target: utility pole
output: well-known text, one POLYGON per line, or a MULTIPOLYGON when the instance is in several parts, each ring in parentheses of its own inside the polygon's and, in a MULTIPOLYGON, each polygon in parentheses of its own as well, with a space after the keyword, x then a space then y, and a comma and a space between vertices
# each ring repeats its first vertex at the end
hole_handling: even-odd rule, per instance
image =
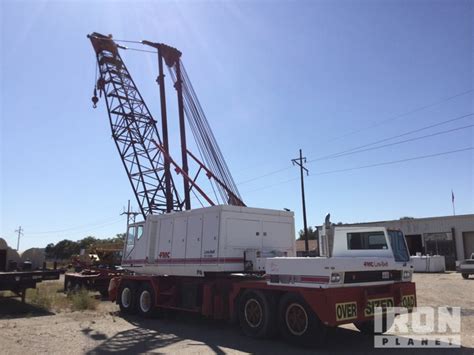
POLYGON ((135 222, 136 216, 140 214, 139 212, 133 212, 131 209, 130 200, 128 200, 128 204, 127 211, 122 212, 120 215, 126 215, 127 217, 127 226, 126 235, 127 235, 129 228, 130 224, 136 223, 135 222))
POLYGON ((452 196, 452 202, 453 216, 457 215, 456 214, 455 209, 455 198, 453 190, 451 190, 452 196))
POLYGON ((305 200, 304 183, 304 176, 303 172, 305 171, 307 176, 309 173, 308 169, 303 166, 306 162, 306 157, 302 157, 302 151, 303 150, 299 149, 299 158, 292 159, 293 166, 294 165, 298 165, 300 168, 301 187, 302 199, 303 220, 304 224, 304 229, 305 249, 307 256, 309 252, 308 233, 307 223, 306 210, 305 200))
POLYGON ((15 233, 18 233, 17 244, 17 252, 19 252, 20 238, 24 233, 22 232, 24 231, 20 225, 19 227, 16 231, 15 229, 15 233))

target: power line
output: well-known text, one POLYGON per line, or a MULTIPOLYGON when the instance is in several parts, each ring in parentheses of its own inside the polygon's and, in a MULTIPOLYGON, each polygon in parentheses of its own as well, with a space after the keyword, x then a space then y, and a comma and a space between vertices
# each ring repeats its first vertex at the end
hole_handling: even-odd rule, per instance
POLYGON ((104 223, 108 223, 113 220, 118 221, 116 215, 115 217, 111 217, 103 220, 99 222, 95 222, 92 224, 87 224, 74 227, 66 228, 67 229, 55 230, 36 232, 30 233, 31 235, 48 234, 60 233, 65 232, 87 228, 104 224, 104 223))
POLYGON ((396 142, 386 144, 378 146, 354 151, 350 151, 333 156, 329 156, 324 158, 313 159, 307 163, 313 162, 317 160, 329 159, 333 159, 345 156, 359 153, 384 148, 391 146, 402 144, 419 140, 429 138, 440 135, 450 133, 461 130, 469 128, 474 127, 474 125, 466 125, 468 126, 457 127, 457 128, 441 131, 426 135, 412 138, 396 142))
MULTIPOLYGON (((402 141, 384 145, 368 149, 360 149, 388 141, 426 130, 449 123, 463 119, 474 115, 474 113, 470 113, 446 120, 430 125, 419 128, 400 134, 382 139, 369 143, 361 145, 342 151, 306 161, 310 163, 317 161, 331 159, 366 151, 378 149, 389 146, 401 144, 434 136, 472 127, 472 125, 465 126, 449 130, 438 132, 436 133, 402 141)), ((237 185, 242 185, 251 182, 291 169, 291 166, 275 170, 267 173, 238 183, 237 185)))
POLYGON ((245 193, 249 193, 263 190, 267 189, 284 184, 294 181, 298 180, 300 178, 292 178, 287 180, 281 181, 271 185, 267 185, 262 187, 246 191, 243 192, 245 193))
MULTIPOLYGON (((465 148, 437 153, 427 155, 417 156, 409 158, 391 161, 378 163, 350 168, 336 170, 326 171, 314 174, 312 176, 318 175, 323 175, 335 173, 342 172, 357 170, 381 166, 390 165, 406 162, 437 157, 471 150, 474 150, 474 146, 465 148)), ((246 193, 259 191, 271 188, 280 185, 285 184, 296 180, 299 178, 294 178, 286 180, 270 185, 264 186, 263 187, 247 191, 243 191, 246 193)))
POLYGON ((357 129, 349 132, 343 135, 332 138, 325 142, 330 142, 336 140, 347 137, 347 136, 380 126, 388 122, 394 121, 417 112, 421 111, 426 109, 454 99, 461 96, 474 92, 474 89, 470 89, 459 93, 433 102, 429 104, 424 105, 394 116, 390 117, 386 119, 366 127, 357 129))
POLYGON ((405 162, 436 157, 470 150, 474 150, 474 146, 460 149, 448 151, 432 154, 403 159, 385 162, 378 163, 350 168, 335 170, 323 172, 315 174, 316 175, 323 175, 341 172, 351 171, 356 170, 374 167, 389 165, 405 162))
MULTIPOLYGON (((89 228, 84 228, 81 230, 77 230, 70 232, 65 232, 51 233, 47 236, 50 237, 58 237, 58 236, 67 234, 70 238, 74 235, 80 234, 85 235, 83 234, 88 234, 97 230, 105 228, 119 223, 123 223, 123 219, 121 217, 120 219, 115 221, 99 225, 95 227, 89 228)), ((28 234, 27 237, 38 237, 38 235, 32 235, 28 234)))
POLYGON ((370 146, 388 141, 394 139, 406 136, 411 134, 420 132, 429 129, 449 123, 463 119, 470 116, 474 116, 474 113, 471 113, 459 116, 430 125, 409 131, 404 133, 389 137, 369 143, 355 147, 336 153, 313 159, 308 161, 309 162, 317 161, 339 156, 341 154, 342 154, 370 146))
POLYGON ((258 176, 247 180, 242 181, 237 183, 237 185, 242 185, 253 181, 258 180, 262 178, 276 174, 283 171, 289 170, 292 168, 290 167, 286 167, 273 171, 272 171, 263 175, 258 176))

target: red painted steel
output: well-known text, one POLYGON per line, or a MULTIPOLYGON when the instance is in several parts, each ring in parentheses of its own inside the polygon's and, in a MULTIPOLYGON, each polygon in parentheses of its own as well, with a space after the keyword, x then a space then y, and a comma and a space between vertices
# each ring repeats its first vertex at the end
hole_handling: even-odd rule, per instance
MULTIPOLYGON (((396 283, 387 285, 361 286, 329 288, 297 287, 281 284, 268 284, 264 278, 258 277, 234 277, 227 275, 218 276, 214 278, 178 277, 158 276, 137 276, 122 276, 121 280, 128 280, 136 283, 149 282, 155 291, 156 299, 156 306, 162 308, 178 309, 186 311, 197 312, 206 317, 214 319, 231 319, 235 314, 239 295, 245 290, 251 289, 274 294, 277 298, 286 293, 293 293, 301 296, 324 324, 335 326, 370 319, 363 314, 369 300, 383 298, 393 298, 395 307, 401 305, 402 296, 413 295, 416 303, 416 291, 415 284, 411 282, 396 283), (194 284, 199 286, 201 303, 195 308, 185 308, 179 306, 181 295, 178 290, 185 284, 194 284), (357 303, 357 318, 336 320, 336 304, 350 302, 357 303), (163 296, 168 297, 168 303, 160 303, 163 296)), ((116 297, 116 291, 109 294, 116 297)), ((311 282, 319 282, 319 276, 317 280, 311 280, 311 282)), ((115 284, 117 290, 120 284, 115 284)))

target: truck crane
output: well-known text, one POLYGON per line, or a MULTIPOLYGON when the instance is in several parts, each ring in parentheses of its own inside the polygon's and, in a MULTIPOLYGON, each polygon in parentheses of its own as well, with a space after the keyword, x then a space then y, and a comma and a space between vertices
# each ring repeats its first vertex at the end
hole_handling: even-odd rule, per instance
POLYGON ((320 233, 321 257, 296 257, 294 212, 248 207, 243 202, 182 63, 180 51, 165 44, 148 41, 137 42, 152 48, 158 59, 158 79, 160 98, 160 121, 153 118, 121 57, 120 52, 127 49, 110 36, 94 33, 88 35, 96 56, 99 70, 93 98, 94 106, 98 100, 97 93, 105 99, 113 137, 142 213, 144 220, 128 226, 121 264, 127 273, 111 279, 108 290, 110 299, 118 303, 122 313, 136 313, 148 317, 163 309, 191 312, 213 319, 236 320, 246 335, 257 338, 270 337, 278 332, 289 341, 297 344, 322 343, 329 327, 352 323, 363 332, 374 332, 374 309, 378 306, 385 307, 402 306, 411 310, 416 304, 416 293, 408 251, 403 234, 380 227, 335 227, 327 217, 320 233), (180 134, 181 160, 174 160, 169 145, 164 73, 164 65, 168 68, 176 92, 180 134), (186 126, 191 128, 201 159, 187 148, 186 126), (215 194, 214 199, 207 193, 198 177, 205 175, 215 194), (191 205, 191 192, 207 205, 195 208, 191 205), (183 183, 182 196, 176 183, 180 177, 183 183))

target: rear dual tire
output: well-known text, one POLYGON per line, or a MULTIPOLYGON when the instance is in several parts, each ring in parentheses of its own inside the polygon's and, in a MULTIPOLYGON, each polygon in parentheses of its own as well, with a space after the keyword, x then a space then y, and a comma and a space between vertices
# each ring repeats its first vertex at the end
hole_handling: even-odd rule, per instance
POLYGON ((136 308, 136 290, 133 284, 129 282, 123 282, 119 289, 118 296, 118 302, 121 312, 127 314, 131 314, 136 313, 137 309, 136 308))
POLYGON ((137 295, 137 303, 138 313, 143 317, 148 317, 146 318, 152 317, 155 313, 155 294, 153 289, 150 284, 146 283, 139 288, 137 295))
POLYGON ((155 294, 153 289, 149 283, 142 283, 140 286, 130 282, 124 282, 122 286, 120 287, 118 295, 118 301, 120 309, 123 313, 130 314, 138 313, 143 317, 150 317, 154 314, 155 306, 155 294))

